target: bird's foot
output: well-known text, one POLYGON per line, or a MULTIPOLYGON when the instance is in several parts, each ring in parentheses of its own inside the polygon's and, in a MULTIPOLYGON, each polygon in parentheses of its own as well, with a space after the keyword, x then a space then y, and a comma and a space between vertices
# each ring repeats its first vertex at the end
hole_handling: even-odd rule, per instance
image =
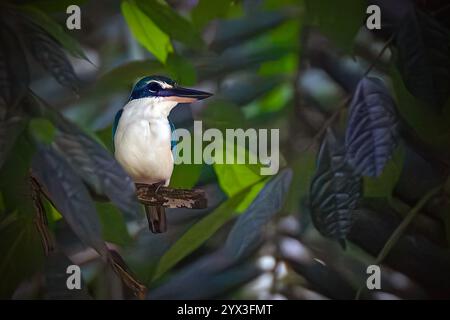
POLYGON ((155 194, 158 194, 159 189, 163 186, 165 186, 165 181, 163 181, 153 184, 157 186, 156 187, 155 194))

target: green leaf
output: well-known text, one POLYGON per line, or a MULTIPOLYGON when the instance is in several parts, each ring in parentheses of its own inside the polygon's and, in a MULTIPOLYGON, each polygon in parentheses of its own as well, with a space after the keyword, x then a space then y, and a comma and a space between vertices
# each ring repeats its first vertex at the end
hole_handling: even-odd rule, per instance
POLYGON ((20 283, 22 281, 30 277, 42 267, 44 256, 40 236, 38 233, 33 220, 33 215, 30 211, 25 215, 20 215, 16 212, 4 217, 0 222, 0 256, 2 257, 0 261, 0 273, 2 276, 0 283, 0 298, 5 299, 10 298, 14 291, 20 283))
POLYGON ((219 207, 210 214, 202 219, 193 226, 175 242, 175 243, 164 255, 159 262, 152 280, 156 280, 169 270, 185 257, 203 244, 208 239, 224 224, 231 218, 232 218, 237 207, 248 193, 251 188, 247 188, 240 193, 222 203, 219 207))
POLYGON ((102 235, 104 240, 110 242, 123 246, 127 245, 131 243, 132 239, 128 232, 125 221, 122 214, 116 207, 109 203, 97 203, 96 207, 102 227, 102 235))
MULTIPOLYGON (((224 20, 219 23, 214 39, 210 46, 216 51, 222 51, 236 45, 240 45, 246 41, 252 39, 269 31, 277 27, 289 19, 293 17, 292 12, 278 12, 268 12, 258 13, 239 18, 240 19, 224 20)), ((291 45, 294 43, 288 43, 291 45)))
POLYGON ((446 105, 444 110, 440 113, 436 112, 434 108, 429 108, 425 103, 418 100, 408 91, 399 73, 395 68, 391 68, 391 76, 397 102, 397 108, 402 118, 406 121, 408 125, 412 127, 420 137, 422 139, 432 146, 440 149, 446 152, 450 143, 450 102, 446 105))
POLYGON ((172 79, 181 84, 189 86, 189 85, 193 85, 197 82, 196 80, 197 78, 196 71, 192 63, 188 60, 179 55, 175 54, 171 54, 168 58, 166 67, 172 79))
POLYGON ((318 26, 321 31, 327 36, 337 45, 348 52, 352 51, 354 39, 364 21, 367 4, 366 1, 360 0, 343 0, 339 1, 331 0, 307 0, 306 5, 307 11, 305 16, 309 18, 311 23, 318 26))
POLYGON ((145 15, 161 30, 172 38, 192 47, 197 48, 202 46, 202 41, 191 23, 176 12, 162 0, 135 0, 135 2, 145 15))
POLYGON ((21 8, 31 19, 35 23, 41 27, 60 43, 69 53, 75 57, 89 61, 82 48, 78 41, 72 37, 56 22, 49 16, 44 12, 34 7, 30 6, 25 6, 21 8))
POLYGON ((95 85, 89 93, 89 98, 98 97, 110 96, 112 92, 117 93, 123 91, 129 91, 136 80, 150 74, 158 74, 164 71, 163 65, 157 61, 145 60, 140 60, 123 64, 107 72, 100 77, 95 85))
POLYGON ((179 164, 174 166, 174 169, 171 177, 170 186, 173 188, 184 188, 188 189, 194 187, 198 181, 200 177, 202 169, 202 165, 190 164, 179 164))
POLYGON ((1 169, 6 160, 18 137, 24 129, 26 125, 27 120, 19 116, 15 116, 4 120, 0 120, 0 167, 1 169))
POLYGON ((215 1, 207 0, 200 0, 197 6, 192 10, 191 14, 193 22, 196 27, 200 29, 204 27, 214 19, 217 18, 225 17, 229 9, 233 2, 232 0, 213 0, 215 1))
POLYGON ((363 187, 365 197, 391 197, 392 193, 401 174, 402 170, 405 153, 403 147, 399 146, 394 152, 392 157, 387 163, 382 173, 378 178, 364 177, 364 189, 363 187))
POLYGON ((35 149, 24 132, 19 135, 15 144, 9 153, 9 155, 0 172, 0 187, 4 200, 5 210, 11 212, 17 209, 19 214, 27 214, 34 209, 28 198, 23 196, 29 193, 29 171, 31 159, 35 151, 35 149))
MULTIPOLYGON (((224 192, 230 197, 234 196, 250 186, 255 185, 236 209, 237 212, 243 212, 252 202, 259 192, 264 186, 265 182, 263 176, 261 176, 259 171, 261 166, 257 164, 236 164, 236 154, 233 156, 235 157, 234 164, 222 164, 216 163, 213 165, 219 184, 224 192)), ((220 151, 215 155, 219 159, 226 159, 226 155, 231 152, 228 148, 223 152, 226 154, 221 154, 220 151)), ((249 151, 245 150, 241 145, 235 144, 236 152, 239 150, 247 155, 249 154, 249 151)))
POLYGON ((292 168, 294 172, 293 179, 287 201, 286 210, 288 212, 299 212, 299 199, 303 199, 308 193, 310 184, 314 175, 316 159, 315 158, 315 154, 312 152, 304 152, 298 157, 292 165, 292 168))
POLYGON ((30 120, 29 126, 29 130, 32 136, 39 141, 44 143, 49 144, 54 140, 55 134, 55 128, 52 123, 48 120, 44 118, 34 118, 30 120))
POLYGON ((168 35, 163 31, 145 14, 140 9, 133 0, 128 1, 124 1, 121 6, 122 12, 133 35, 138 41, 142 45, 156 57, 160 62, 165 63, 169 54, 174 51, 168 35))

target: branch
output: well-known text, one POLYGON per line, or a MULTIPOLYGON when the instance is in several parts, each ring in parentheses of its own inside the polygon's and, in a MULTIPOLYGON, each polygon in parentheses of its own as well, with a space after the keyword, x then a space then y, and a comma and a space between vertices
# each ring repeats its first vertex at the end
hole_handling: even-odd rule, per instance
MULTIPOLYGON (((374 263, 376 265, 380 265, 390 253, 392 249, 397 243, 404 234, 408 227, 416 216, 420 211, 428 202, 435 195, 442 190, 442 186, 439 186, 432 189, 422 197, 418 203, 412 208, 406 216, 392 233, 377 256, 377 257, 374 263)), ((361 284, 354 299, 359 300, 365 286, 361 284)))
POLYGON ((202 209, 207 208, 207 200, 204 191, 200 190, 175 189, 167 187, 159 187, 155 185, 151 185, 138 183, 136 186, 137 190, 136 192, 139 202, 145 205, 152 206, 157 206, 171 208, 181 208, 202 209))

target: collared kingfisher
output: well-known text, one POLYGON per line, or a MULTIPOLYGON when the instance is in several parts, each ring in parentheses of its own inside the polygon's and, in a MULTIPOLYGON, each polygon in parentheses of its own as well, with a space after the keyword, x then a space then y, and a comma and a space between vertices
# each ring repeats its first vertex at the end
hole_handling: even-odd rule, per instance
MULTIPOLYGON (((213 94, 197 90, 180 87, 171 79, 161 76, 147 76, 137 82, 132 91, 127 103, 116 115, 113 127, 114 155, 117 160, 136 183, 154 184, 168 186, 170 182, 174 164, 172 149, 173 145, 172 134, 174 127, 168 119, 169 112, 179 103, 191 103, 209 97, 213 94)), ((150 229, 154 232, 164 232, 166 228, 164 208, 160 207, 145 207, 150 229)))

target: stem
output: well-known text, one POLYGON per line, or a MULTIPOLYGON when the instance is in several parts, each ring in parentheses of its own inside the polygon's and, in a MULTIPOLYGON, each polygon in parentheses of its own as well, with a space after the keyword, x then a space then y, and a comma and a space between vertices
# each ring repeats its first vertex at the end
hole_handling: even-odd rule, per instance
MULTIPOLYGON (((408 227, 419 212, 428 202, 430 198, 437 194, 442 188, 442 186, 439 186, 432 189, 425 194, 420 200, 408 213, 386 242, 382 249, 379 253, 374 263, 374 264, 379 265, 388 255, 397 242, 402 236, 405 232, 408 227)), ((365 285, 361 285, 356 294, 355 301, 359 299, 365 285)))

